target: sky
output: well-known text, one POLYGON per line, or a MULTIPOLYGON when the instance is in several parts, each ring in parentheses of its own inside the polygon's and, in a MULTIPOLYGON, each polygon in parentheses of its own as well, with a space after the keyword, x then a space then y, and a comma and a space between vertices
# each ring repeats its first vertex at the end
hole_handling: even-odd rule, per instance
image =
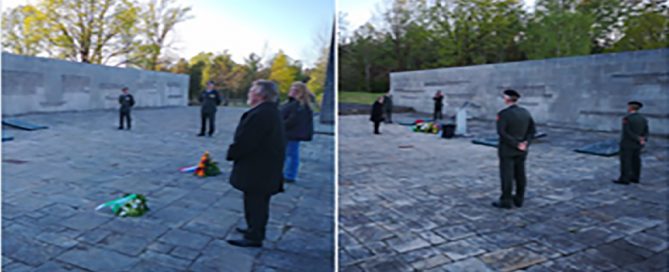
MULTIPOLYGON (((389 0, 337 0, 337 12, 346 12, 347 30, 351 31, 356 29, 370 20, 375 12, 377 12, 382 5, 389 0)), ((535 0, 523 0, 526 8, 534 6, 535 0)))
MULTIPOLYGON (((179 4, 192 7, 191 14, 193 18, 177 26, 173 39, 176 53, 181 57, 188 59, 200 52, 221 52, 226 49, 237 63, 243 62, 244 58, 253 53, 269 58, 281 49, 292 59, 299 60, 307 67, 312 67, 320 55, 320 48, 329 45, 329 39, 335 14, 335 0, 245 0, 182 0, 179 4)), ((1 0, 3 10, 27 3, 35 3, 35 0, 1 0)))

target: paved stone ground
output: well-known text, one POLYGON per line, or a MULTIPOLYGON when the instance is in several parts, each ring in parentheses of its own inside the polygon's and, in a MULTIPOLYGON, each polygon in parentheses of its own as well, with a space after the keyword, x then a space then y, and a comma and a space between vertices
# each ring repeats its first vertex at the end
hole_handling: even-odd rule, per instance
MULTIPOLYGON (((339 263, 342 271, 655 271, 666 271, 669 258, 667 225, 668 213, 669 174, 667 166, 669 143, 666 139, 652 138, 643 158, 642 184, 627 186, 613 184, 609 181, 618 176, 618 157, 602 157, 575 153, 572 149, 599 139, 617 138, 619 134, 587 132, 540 127, 549 136, 531 147, 527 164, 528 184, 525 206, 519 209, 499 210, 490 205, 500 194, 496 148, 471 144, 471 138, 442 139, 434 135, 410 132, 408 127, 397 125, 382 125, 380 136, 372 136, 372 125, 366 116, 340 116, 339 131, 339 263)), ((490 122, 474 122, 472 132, 480 134, 494 134, 494 124, 490 122)), ((394 120, 403 119, 398 113, 394 120)))
MULTIPOLYGON (((7 129, 16 139, 2 144, 2 271, 326 271, 331 271, 334 263, 333 211, 334 201, 334 138, 329 135, 316 134, 313 142, 303 144, 301 170, 298 183, 286 187, 287 192, 273 197, 271 204, 271 215, 265 247, 261 249, 241 249, 227 245, 226 239, 241 237, 234 230, 234 226, 244 226, 241 193, 227 184, 231 162, 225 161, 226 151, 243 108, 222 108, 217 115, 217 133, 211 138, 194 136, 199 129, 199 109, 194 107, 156 109, 140 109, 133 112, 134 124, 132 131, 116 131, 117 111, 100 111, 27 115, 21 118, 51 127, 47 130, 29 132, 7 129), (142 218, 116 218, 109 212, 95 212, 93 208, 102 203, 120 196, 125 192, 146 194, 151 211, 142 218), (177 168, 196 164, 206 149, 222 167, 224 174, 218 177, 200 178, 178 172, 177 168)), ((333 130, 332 126, 318 126, 318 130, 333 130)))

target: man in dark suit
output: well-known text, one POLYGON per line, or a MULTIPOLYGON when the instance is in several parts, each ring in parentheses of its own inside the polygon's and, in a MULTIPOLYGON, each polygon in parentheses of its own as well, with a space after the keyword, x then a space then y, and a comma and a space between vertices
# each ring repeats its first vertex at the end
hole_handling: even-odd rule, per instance
POLYGON ((133 96, 129 92, 128 87, 122 87, 122 95, 120 95, 118 100, 120 105, 120 112, 119 125, 118 129, 120 130, 124 129, 124 119, 127 125, 127 129, 130 130, 131 128, 131 118, 130 114, 131 110, 135 103, 133 96))
POLYGON ((622 132, 619 155, 620 157, 620 177, 612 182, 620 184, 639 183, 640 179, 641 165, 641 161, 640 154, 648 139, 649 132, 647 119, 637 111, 642 108, 643 104, 637 101, 630 101, 628 104, 628 114, 622 119, 622 132))
POLYGON ((236 230, 244 235, 242 240, 228 240, 230 244, 243 247, 261 247, 265 236, 265 232, 269 214, 270 197, 283 190, 282 174, 284 163, 286 142, 282 118, 276 103, 278 96, 277 88, 274 82, 265 80, 259 80, 254 82, 249 91, 247 102, 252 108, 243 114, 234 135, 234 139, 228 150, 227 159, 234 162, 230 180, 231 185, 244 193, 244 209, 247 228, 236 230))
POLYGON ((215 117, 218 105, 222 102, 219 94, 214 88, 215 83, 212 81, 207 82, 207 89, 201 93, 199 97, 199 101, 201 104, 201 128, 200 132, 198 136, 205 136, 206 124, 208 120, 209 126, 209 130, 208 134, 211 138, 215 130, 215 117))
POLYGON ((503 98, 507 107, 498 113, 497 118, 497 130, 499 137, 498 152, 501 182, 502 195, 498 201, 491 203, 495 207, 508 209, 512 208, 512 201, 517 207, 521 207, 523 203, 526 183, 525 166, 529 144, 535 132, 535 127, 534 122, 529 112, 525 109, 516 105, 516 104, 521 95, 514 90, 505 90, 503 94, 503 98), (513 183, 514 179, 516 184, 516 194, 512 196, 513 183))

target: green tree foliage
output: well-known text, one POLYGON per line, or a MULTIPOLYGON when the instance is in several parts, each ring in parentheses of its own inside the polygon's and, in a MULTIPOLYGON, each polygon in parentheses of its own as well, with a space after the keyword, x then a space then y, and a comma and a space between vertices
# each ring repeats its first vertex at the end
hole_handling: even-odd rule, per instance
POLYGON ((192 8, 176 6, 176 0, 151 0, 141 13, 141 24, 139 29, 142 39, 133 59, 134 63, 141 68, 149 70, 160 70, 165 65, 166 61, 160 59, 164 50, 169 48, 168 36, 174 29, 177 24, 191 18, 188 14, 192 8))
POLYGON ((279 51, 273 60, 271 66, 269 79, 275 81, 278 85, 281 96, 284 97, 286 96, 292 83, 296 81, 298 76, 299 76, 298 71, 299 72, 295 66, 291 66, 291 61, 287 55, 283 51, 279 51))
POLYGON ((18 54, 31 56, 35 56, 47 50, 48 48, 45 37, 46 20, 47 16, 35 6, 31 5, 23 5, 15 8, 10 12, 4 13, 2 19, 3 31, 3 40, 2 44, 5 49, 18 54))
POLYGON ((528 24, 526 38, 522 46, 526 53, 529 59, 539 59, 579 55, 586 55, 590 53, 591 46, 590 33, 594 20, 593 15, 573 10, 574 1, 562 1, 545 0, 537 2, 537 11, 528 24))
POLYGON ((624 26, 622 27, 624 35, 619 41, 612 46, 609 51, 624 51, 654 49, 669 47, 669 3, 660 4, 652 1, 651 3, 643 7, 643 11, 633 15, 629 19, 625 21, 624 26))
POLYGON ((189 64, 187 60, 183 58, 180 58, 176 64, 170 68, 169 72, 180 74, 189 74, 189 64))
POLYGON ((38 0, 35 5, 18 6, 3 13, 3 45, 13 53, 28 55, 39 55, 89 63, 133 66, 153 70, 166 70, 170 61, 160 59, 168 45, 167 38, 177 24, 187 19, 190 8, 177 7, 175 0, 153 0, 149 1, 127 0, 102 0, 98 1, 80 0, 38 0))
POLYGON ((326 78, 327 63, 328 59, 329 47, 324 49, 316 64, 316 67, 310 70, 308 74, 309 79, 307 83, 308 89, 312 91, 316 97, 317 103, 320 105, 325 86, 324 86, 326 78))

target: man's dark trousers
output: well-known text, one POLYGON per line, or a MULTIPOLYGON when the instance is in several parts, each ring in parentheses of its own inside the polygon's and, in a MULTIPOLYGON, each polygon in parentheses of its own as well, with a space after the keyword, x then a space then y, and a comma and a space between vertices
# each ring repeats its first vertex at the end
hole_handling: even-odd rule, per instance
POLYGON ((209 126, 209 135, 213 134, 215 130, 215 117, 216 113, 208 113, 202 112, 201 115, 201 127, 200 134, 205 134, 206 129, 206 125, 208 122, 209 126))
POLYGON ((265 238, 266 228, 268 221, 269 213, 270 195, 244 193, 244 211, 248 229, 245 238, 249 240, 262 242, 265 238))
POLYGON ((640 178, 641 166, 641 159, 640 157, 642 148, 631 148, 621 147, 619 152, 620 152, 620 167, 621 177, 618 179, 625 182, 639 182, 640 178))
POLYGON ((122 128, 124 127, 124 120, 126 121, 128 129, 129 128, 131 128, 131 120, 130 111, 125 111, 121 110, 120 113, 119 123, 119 127, 122 128))
POLYGON ((499 164, 500 170, 502 195, 499 202, 503 205, 511 205, 512 201, 517 205, 522 205, 526 186, 525 162, 527 157, 526 153, 521 155, 509 156, 499 156, 500 166, 499 164), (516 193, 514 197, 512 194, 513 183, 515 179, 516 185, 515 183, 516 193))

